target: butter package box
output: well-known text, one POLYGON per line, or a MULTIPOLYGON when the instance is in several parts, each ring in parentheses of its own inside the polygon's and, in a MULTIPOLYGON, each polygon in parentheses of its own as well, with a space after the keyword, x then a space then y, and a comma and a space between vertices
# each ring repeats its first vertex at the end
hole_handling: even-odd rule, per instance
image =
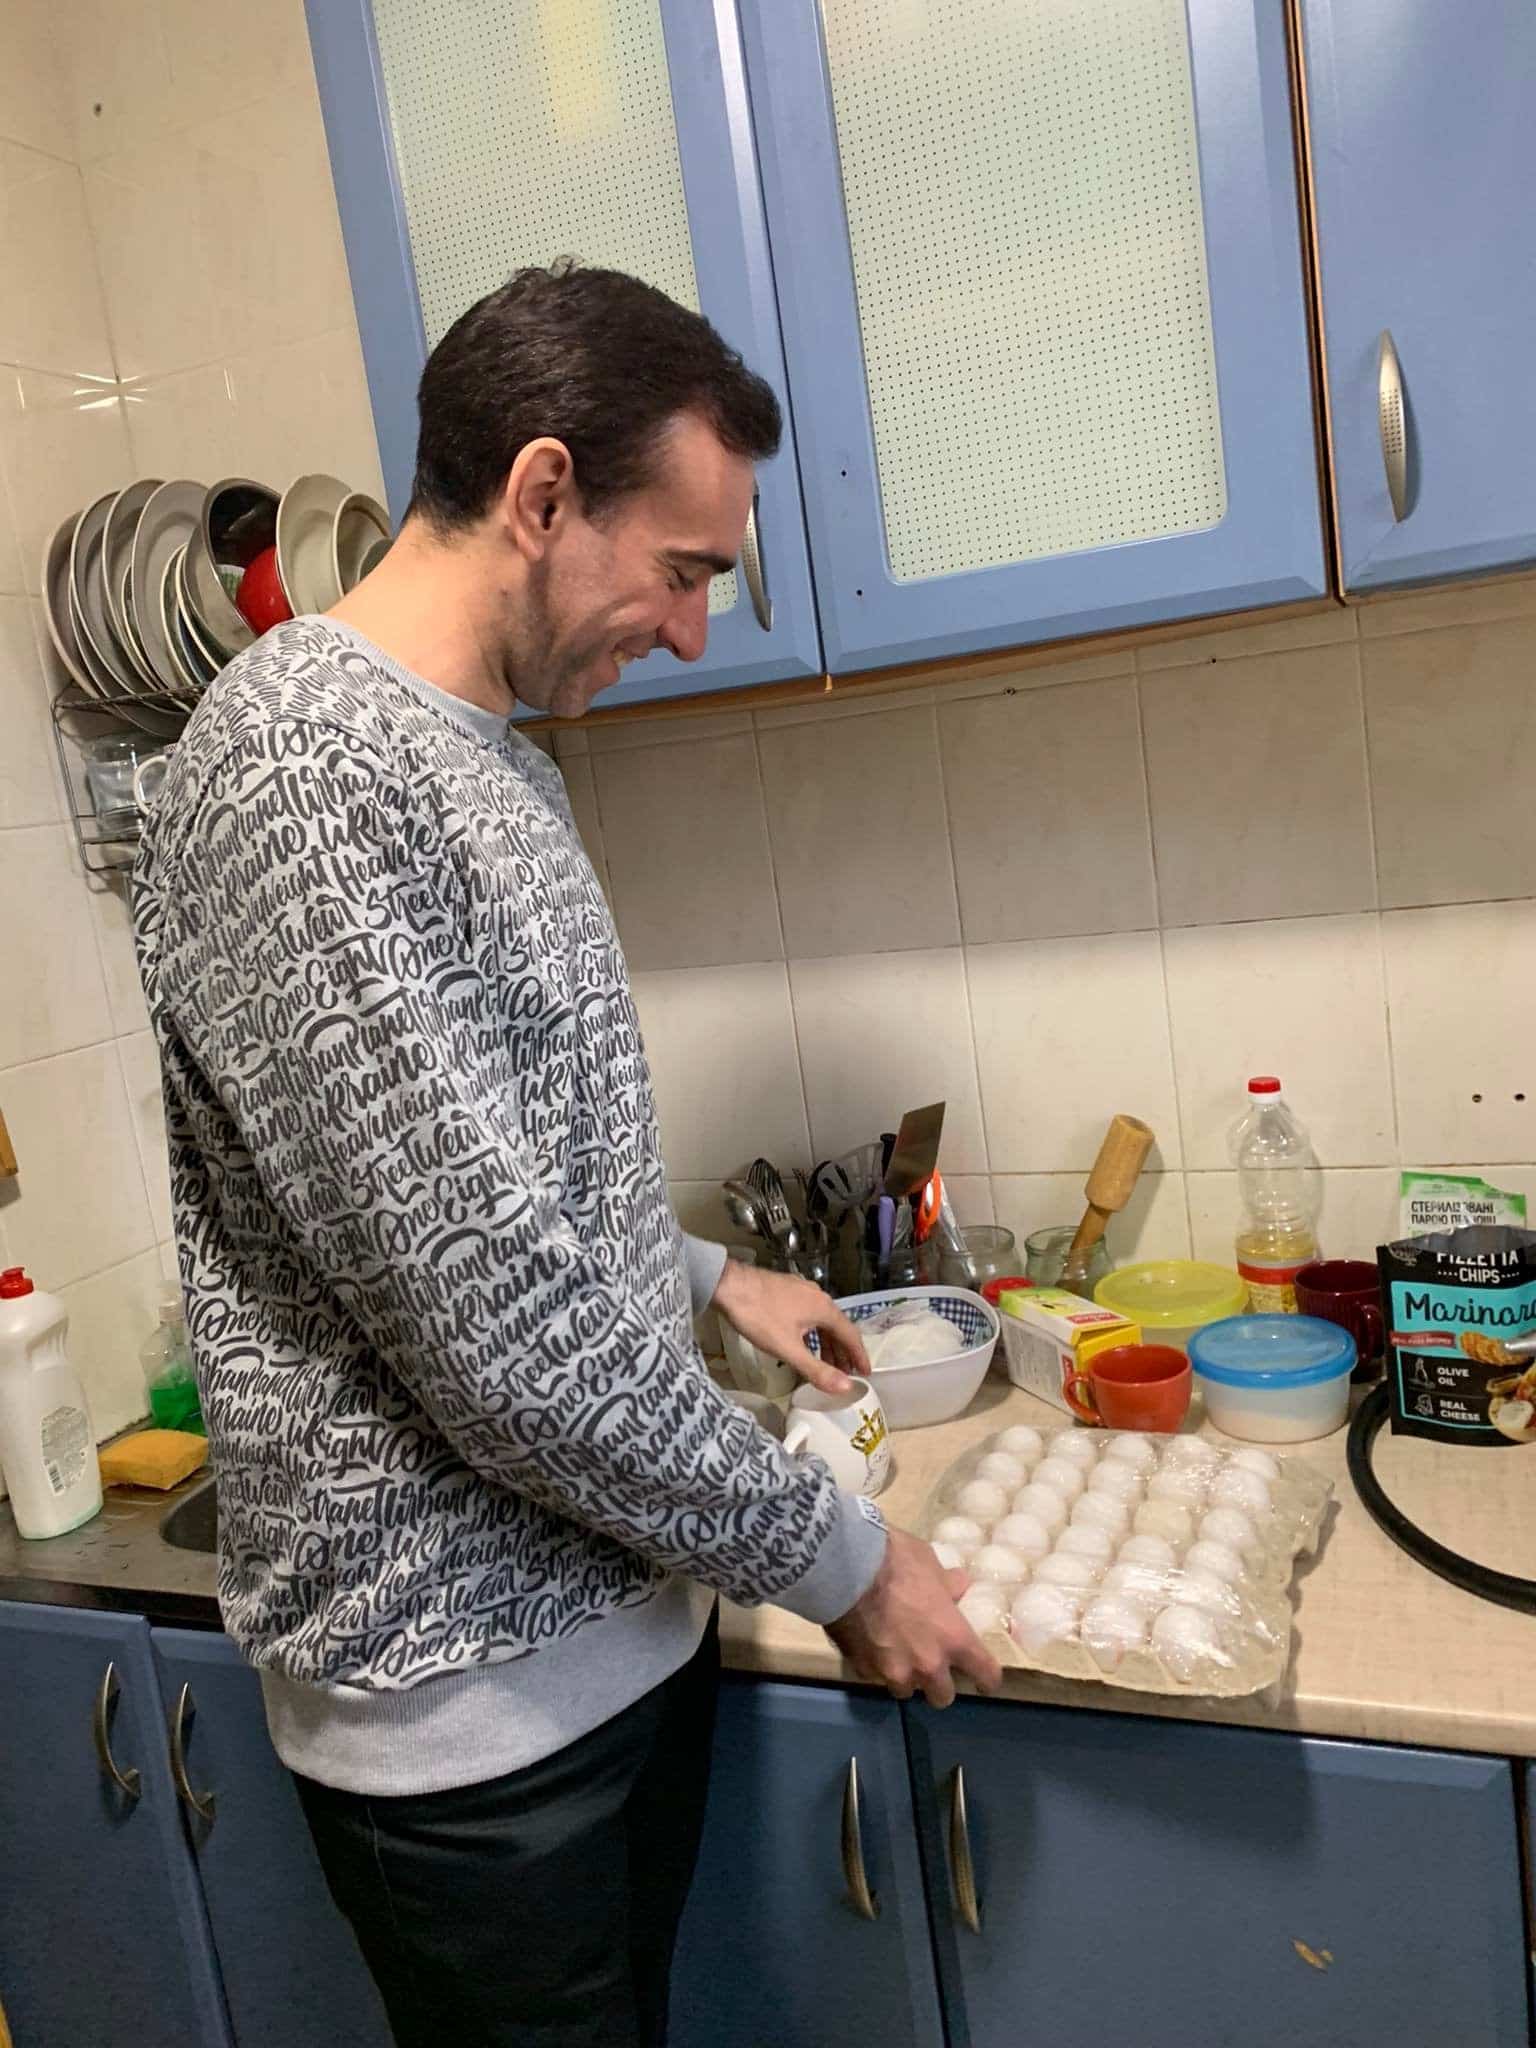
POLYGON ((1378 1248, 1393 1433, 1486 1447, 1536 1442, 1536 1232, 1508 1225, 1476 1225, 1449 1231, 1426 1233, 1378 1248))
POLYGON ((1091 1357, 1108 1347, 1141 1342, 1141 1328, 1125 1316, 1059 1288, 1002 1291, 998 1298, 1007 1374, 1011 1382, 1071 1415, 1066 1390, 1091 1357))

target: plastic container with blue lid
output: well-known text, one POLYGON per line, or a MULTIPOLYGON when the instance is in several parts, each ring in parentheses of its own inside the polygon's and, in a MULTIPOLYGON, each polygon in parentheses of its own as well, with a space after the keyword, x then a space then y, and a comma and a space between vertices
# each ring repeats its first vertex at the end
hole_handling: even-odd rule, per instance
POLYGON ((1348 1415, 1350 1382, 1358 1353, 1351 1333, 1322 1318, 1291 1314, 1235 1315, 1207 1325, 1190 1336, 1187 1353, 1211 1423, 1225 1434, 1253 1442, 1278 1443, 1308 1441, 1328 1434, 1344 1425, 1348 1415))

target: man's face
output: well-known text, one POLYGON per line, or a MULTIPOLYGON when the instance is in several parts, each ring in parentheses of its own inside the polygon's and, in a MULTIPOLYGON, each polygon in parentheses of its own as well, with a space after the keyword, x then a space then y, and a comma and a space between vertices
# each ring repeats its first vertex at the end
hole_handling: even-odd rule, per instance
POLYGON ((752 497, 754 472, 750 461, 725 449, 708 423, 693 415, 680 415, 670 426, 655 456, 653 481, 590 520, 575 503, 563 505, 542 560, 534 564, 509 648, 509 680, 521 701, 564 720, 579 717, 598 694, 616 681, 625 665, 662 646, 684 661, 698 660, 706 645, 709 580, 736 562, 752 497))

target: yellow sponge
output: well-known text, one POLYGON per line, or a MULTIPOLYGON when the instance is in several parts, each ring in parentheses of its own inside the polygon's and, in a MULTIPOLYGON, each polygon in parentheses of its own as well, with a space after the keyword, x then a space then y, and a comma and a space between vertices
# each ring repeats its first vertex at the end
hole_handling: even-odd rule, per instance
POLYGON ((168 1490, 205 1464, 209 1449, 205 1438, 185 1432, 147 1428, 103 1448, 98 1455, 102 1485, 136 1485, 168 1490))

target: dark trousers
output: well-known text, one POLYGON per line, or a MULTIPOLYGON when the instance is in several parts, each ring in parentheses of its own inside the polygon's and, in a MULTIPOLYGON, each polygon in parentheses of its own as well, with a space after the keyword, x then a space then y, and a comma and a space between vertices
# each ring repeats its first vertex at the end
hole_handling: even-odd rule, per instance
POLYGON ((668 1980, 677 1930, 694 1870, 705 1807, 718 1680, 718 1635, 713 1621, 691 1663, 619 1715, 544 1761, 496 1780, 438 1793, 381 1799, 339 1792, 299 1777, 298 1789, 331 1892, 350 1922, 383 1998, 398 2048, 440 2048, 448 2041, 484 2048, 663 2048, 667 2031, 668 1980))

